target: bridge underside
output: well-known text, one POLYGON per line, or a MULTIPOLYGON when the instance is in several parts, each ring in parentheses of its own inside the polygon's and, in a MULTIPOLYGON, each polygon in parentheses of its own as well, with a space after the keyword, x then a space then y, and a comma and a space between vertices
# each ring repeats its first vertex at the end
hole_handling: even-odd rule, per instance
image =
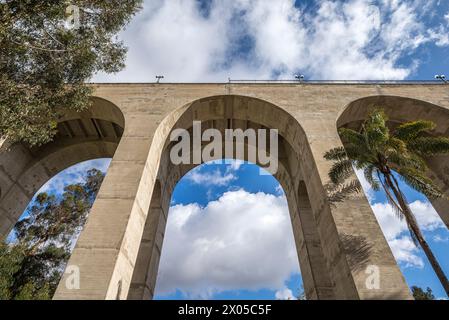
MULTIPOLYGON (((59 133, 53 143, 35 150, 22 145, 9 146, 4 141, 0 148, 0 234, 7 234, 34 194, 49 178, 71 165, 84 160, 102 157, 113 157, 111 165, 69 263, 80 270, 80 288, 74 289, 66 285, 71 274, 64 274, 54 299, 147 299, 153 296, 171 196, 178 181, 197 164, 174 165, 169 156, 172 145, 168 139, 174 128, 192 130, 193 121, 201 121, 202 128, 231 129, 277 129, 279 133, 279 166, 275 176, 286 193, 306 295, 310 299, 411 299, 410 292, 365 196, 358 195, 334 206, 328 202, 324 185, 328 182, 328 172, 331 164, 324 160, 323 154, 332 148, 342 145, 336 129, 341 126, 358 126, 366 113, 374 104, 383 104, 393 123, 422 118, 436 121, 438 133, 449 134, 449 100, 446 86, 431 84, 396 85, 366 84, 349 85, 313 84, 107 84, 95 86, 95 103, 85 115, 71 115, 61 120, 59 133), (370 270, 379 270, 379 287, 374 288, 369 285, 370 270)), ((443 158, 429 160, 430 176, 445 190, 449 190, 449 162, 443 158)), ((448 203, 442 200, 434 204, 445 223, 449 224, 448 203)), ((248 156, 248 144, 244 144, 244 156, 248 156)))
POLYGON ((53 141, 45 146, 37 148, 31 148, 21 143, 10 146, 5 140, 0 148, 0 235, 7 235, 24 211, 37 191, 49 180, 57 174, 67 168, 78 163, 88 160, 100 158, 112 158, 120 140, 123 130, 119 125, 105 120, 88 118, 79 118, 58 123, 58 132, 53 141))

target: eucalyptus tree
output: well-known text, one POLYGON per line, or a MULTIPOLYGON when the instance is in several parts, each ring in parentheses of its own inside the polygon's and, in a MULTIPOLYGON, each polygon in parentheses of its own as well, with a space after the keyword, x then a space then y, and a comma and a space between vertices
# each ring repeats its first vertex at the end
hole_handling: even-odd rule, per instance
POLYGON ((83 182, 69 185, 64 188, 64 192, 60 197, 53 193, 44 192, 37 195, 33 203, 25 213, 24 217, 15 225, 12 239, 0 241, 0 299, 50 299, 54 293, 70 256, 77 238, 83 227, 105 175, 100 170, 92 169, 87 172, 83 182))
POLYGON ((130 21, 140 8, 143 0, 110 0, 106 1, 88 0, 58 1, 24 0, 2 0, 0 6, 0 138, 7 138, 12 142, 22 141, 32 145, 40 145, 51 141, 56 133, 56 127, 59 117, 68 110, 81 111, 89 106, 90 87, 85 84, 97 72, 115 73, 121 70, 124 66, 126 51, 124 44, 118 40, 117 35, 130 21))

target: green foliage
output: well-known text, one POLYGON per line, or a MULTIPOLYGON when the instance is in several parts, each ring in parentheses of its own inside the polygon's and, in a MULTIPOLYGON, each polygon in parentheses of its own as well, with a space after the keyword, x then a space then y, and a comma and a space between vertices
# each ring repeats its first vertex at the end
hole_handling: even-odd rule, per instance
POLYGON ((422 288, 416 286, 412 286, 412 293, 415 300, 435 300, 435 296, 434 296, 432 291, 428 286, 425 292, 422 288))
POLYGON ((365 178, 374 190, 383 190, 394 211, 400 219, 405 219, 411 236, 415 243, 420 245, 424 251, 447 293, 449 296, 449 282, 423 236, 416 219, 408 204, 396 178, 396 173, 412 188, 431 199, 438 198, 447 198, 427 175, 428 169, 426 162, 428 157, 449 153, 449 138, 435 135, 433 131, 436 126, 433 122, 421 120, 405 123, 392 130, 387 126, 388 118, 382 109, 377 109, 369 113, 359 132, 348 128, 340 128, 339 133, 346 148, 338 147, 325 153, 324 158, 333 162, 329 175, 331 182, 326 188, 328 193, 328 198, 331 203, 340 202, 347 198, 348 196, 361 190, 360 184, 355 179, 347 183, 347 179, 353 179, 353 167, 363 171, 365 178))
POLYGON ((45 193, 38 194, 34 203, 27 213, 28 215, 17 223, 14 229, 16 240, 13 244, 0 241, 0 299, 9 299, 28 300, 33 299, 44 300, 52 297, 66 265, 75 242, 83 226, 100 187, 104 176, 102 172, 94 169, 88 171, 84 182, 67 186, 61 198, 45 193))
POLYGON ((409 149, 421 156, 430 156, 441 153, 446 153, 449 148, 449 140, 444 137, 419 137, 409 142, 409 149))
POLYGON ((23 141, 31 145, 40 145, 51 141, 55 134, 57 121, 65 111, 80 111, 89 106, 89 96, 92 89, 84 84, 97 72, 117 72, 123 68, 126 49, 122 42, 118 41, 116 35, 130 20, 140 8, 142 0, 111 0, 107 1, 85 0, 62 1, 18 0, 6 0, 0 2, 0 93, 0 137, 7 137, 12 142, 23 141), (68 18, 66 10, 69 5, 77 5, 80 9, 80 28, 69 28, 65 25, 68 18))
POLYGON ((8 245, 3 239, 0 242, 0 300, 7 300, 12 298, 10 289, 14 282, 14 276, 16 272, 20 269, 21 264, 24 259, 25 254, 22 246, 19 245, 13 246, 8 245))
POLYGON ((417 120, 419 121, 414 121, 405 123, 400 125, 395 131, 395 135, 400 139, 408 142, 413 140, 417 138, 420 134, 425 133, 431 131, 435 129, 435 124, 430 121, 421 120, 417 120))
POLYGON ((37 288, 36 285, 31 282, 27 282, 20 290, 13 299, 18 300, 50 300, 52 296, 51 294, 50 296, 50 289, 48 284, 43 284, 45 285, 41 288, 37 288))
POLYGON ((346 148, 339 147, 326 152, 324 158, 334 162, 329 174, 332 184, 339 185, 351 176, 353 166, 364 171, 365 177, 374 189, 378 191, 383 181, 382 176, 396 171, 400 174, 403 180, 413 188, 430 198, 438 198, 444 196, 441 190, 425 175, 428 168, 424 157, 433 156, 449 152, 449 137, 430 136, 436 125, 429 121, 417 121, 404 123, 391 132, 387 125, 388 119, 383 110, 377 109, 369 114, 360 132, 346 128, 341 128, 339 132, 346 148))
POLYGON ((13 292, 12 288, 16 287, 16 280, 17 274, 22 268, 26 260, 27 253, 27 249, 23 244, 19 243, 14 245, 8 244, 2 239, 0 242, 0 300, 8 300, 12 299, 21 300, 30 300, 34 299, 41 300, 47 300, 51 298, 49 291, 49 284, 44 284, 41 288, 37 288, 33 282, 28 281, 15 292, 13 292))

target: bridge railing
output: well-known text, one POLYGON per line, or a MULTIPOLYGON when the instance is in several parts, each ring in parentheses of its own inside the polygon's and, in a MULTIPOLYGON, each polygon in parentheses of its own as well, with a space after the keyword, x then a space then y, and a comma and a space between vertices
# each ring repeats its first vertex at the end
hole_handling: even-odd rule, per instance
POLYGON ((302 84, 300 83, 309 84, 441 84, 445 85, 445 82, 438 80, 243 80, 229 79, 228 83, 242 84, 249 83, 247 84, 258 83, 262 84, 265 83, 271 83, 302 84))

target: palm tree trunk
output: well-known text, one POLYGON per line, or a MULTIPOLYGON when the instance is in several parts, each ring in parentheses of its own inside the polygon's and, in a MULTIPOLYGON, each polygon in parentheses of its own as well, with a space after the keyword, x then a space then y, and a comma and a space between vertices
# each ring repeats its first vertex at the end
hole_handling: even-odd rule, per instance
POLYGON ((422 248, 430 262, 433 268, 446 292, 447 296, 449 296, 449 282, 444 272, 441 268, 436 258, 424 238, 420 237, 419 236, 418 240, 422 248))
POLYGON ((449 297, 449 281, 437 260, 426 241, 413 214, 404 198, 402 193, 399 188, 399 186, 394 176, 390 173, 391 174, 385 174, 385 178, 388 185, 392 190, 395 196, 398 201, 403 213, 407 223, 411 231, 419 243, 423 250, 445 291, 447 296, 449 297), (392 177, 395 183, 394 185, 392 181, 392 177))

